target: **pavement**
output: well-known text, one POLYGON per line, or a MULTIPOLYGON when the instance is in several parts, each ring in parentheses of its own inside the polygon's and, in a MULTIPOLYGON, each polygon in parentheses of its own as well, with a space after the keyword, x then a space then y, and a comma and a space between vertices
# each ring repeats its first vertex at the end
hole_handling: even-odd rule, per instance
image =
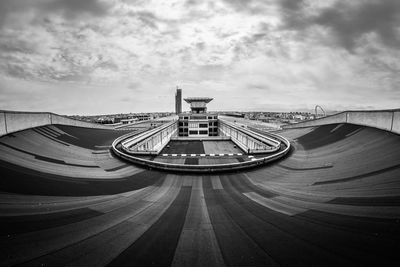
POLYGON ((160 172, 133 166, 115 157, 108 149, 112 141, 127 132, 62 126, 45 126, 18 132, 0 139, 0 265, 97 266, 298 266, 399 266, 400 258, 400 136, 377 129, 349 124, 334 124, 315 127, 283 130, 277 133, 289 138, 293 149, 287 157, 270 165, 242 172, 213 175, 188 175, 160 172))

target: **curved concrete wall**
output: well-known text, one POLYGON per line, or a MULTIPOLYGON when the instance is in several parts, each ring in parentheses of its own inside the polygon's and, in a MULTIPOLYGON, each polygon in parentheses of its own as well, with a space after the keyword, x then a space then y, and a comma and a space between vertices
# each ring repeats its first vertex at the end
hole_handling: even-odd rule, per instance
POLYGON ((0 111, 0 136, 19 131, 35 127, 53 124, 59 124, 90 128, 111 129, 113 128, 107 126, 93 123, 91 123, 75 120, 62 116, 53 113, 43 112, 28 112, 6 111, 0 111))
POLYGON ((254 160, 241 162, 231 163, 221 163, 205 165, 189 165, 173 163, 159 162, 136 156, 128 154, 120 148, 122 143, 125 139, 130 137, 133 134, 131 133, 121 136, 114 140, 112 144, 112 151, 118 156, 126 160, 146 167, 169 171, 179 172, 198 173, 210 173, 219 172, 234 171, 259 166, 284 157, 290 150, 290 142, 285 138, 279 135, 267 133, 267 134, 272 136, 282 142, 286 146, 283 150, 267 156, 259 158, 254 158, 254 160))
POLYGON ((385 130, 400 134, 400 112, 399 108, 394 110, 381 110, 373 111, 375 110, 365 111, 347 111, 336 114, 322 118, 314 120, 302 122, 296 124, 288 125, 283 126, 284 129, 314 126, 337 123, 350 123, 354 124, 367 126, 385 130))

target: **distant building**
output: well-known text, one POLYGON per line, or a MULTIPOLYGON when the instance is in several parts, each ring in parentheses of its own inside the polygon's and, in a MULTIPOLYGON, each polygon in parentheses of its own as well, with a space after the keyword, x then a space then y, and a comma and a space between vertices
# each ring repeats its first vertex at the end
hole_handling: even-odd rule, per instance
POLYGON ((177 86, 175 97, 175 113, 178 114, 182 113, 182 89, 179 89, 177 86))
POLYGON ((206 104, 213 100, 212 98, 202 97, 193 97, 183 99, 190 104, 191 109, 191 113, 185 113, 179 114, 178 130, 179 136, 195 137, 218 136, 218 115, 215 113, 207 113, 207 109, 206 104))

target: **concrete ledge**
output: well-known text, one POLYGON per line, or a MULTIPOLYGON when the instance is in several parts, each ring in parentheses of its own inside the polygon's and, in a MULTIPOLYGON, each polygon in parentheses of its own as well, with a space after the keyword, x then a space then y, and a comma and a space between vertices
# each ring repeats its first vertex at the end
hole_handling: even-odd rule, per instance
POLYGON ((348 123, 366 126, 380 129, 392 132, 400 135, 400 109, 395 109, 393 110, 380 110, 358 111, 346 111, 322 118, 317 119, 284 126, 282 128, 286 129, 306 127, 338 123, 348 123))
POLYGON ((0 111, 0 136, 27 129, 46 125, 57 124, 68 125, 73 126, 90 128, 109 129, 114 129, 108 126, 76 120, 75 120, 62 116, 53 113, 45 112, 30 112, 8 111, 0 111))
POLYGON ((225 172, 241 170, 255 167, 260 166, 265 164, 279 159, 285 156, 289 152, 290 148, 290 142, 285 138, 279 135, 276 134, 272 135, 274 139, 279 139, 286 147, 282 150, 273 154, 260 158, 255 158, 250 161, 234 163, 219 164, 205 165, 191 165, 157 162, 134 156, 127 153, 118 148, 121 146, 121 142, 129 136, 129 135, 122 136, 113 141, 112 147, 112 151, 118 156, 126 160, 135 164, 143 166, 149 168, 153 168, 165 171, 181 172, 192 173, 206 173, 225 172))

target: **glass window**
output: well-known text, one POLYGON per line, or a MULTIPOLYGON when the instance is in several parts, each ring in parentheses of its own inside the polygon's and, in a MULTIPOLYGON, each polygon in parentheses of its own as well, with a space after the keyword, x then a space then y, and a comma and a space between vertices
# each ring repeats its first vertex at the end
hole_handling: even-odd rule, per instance
POLYGON ((201 130, 200 132, 199 130, 199 134, 208 134, 208 131, 201 130))

